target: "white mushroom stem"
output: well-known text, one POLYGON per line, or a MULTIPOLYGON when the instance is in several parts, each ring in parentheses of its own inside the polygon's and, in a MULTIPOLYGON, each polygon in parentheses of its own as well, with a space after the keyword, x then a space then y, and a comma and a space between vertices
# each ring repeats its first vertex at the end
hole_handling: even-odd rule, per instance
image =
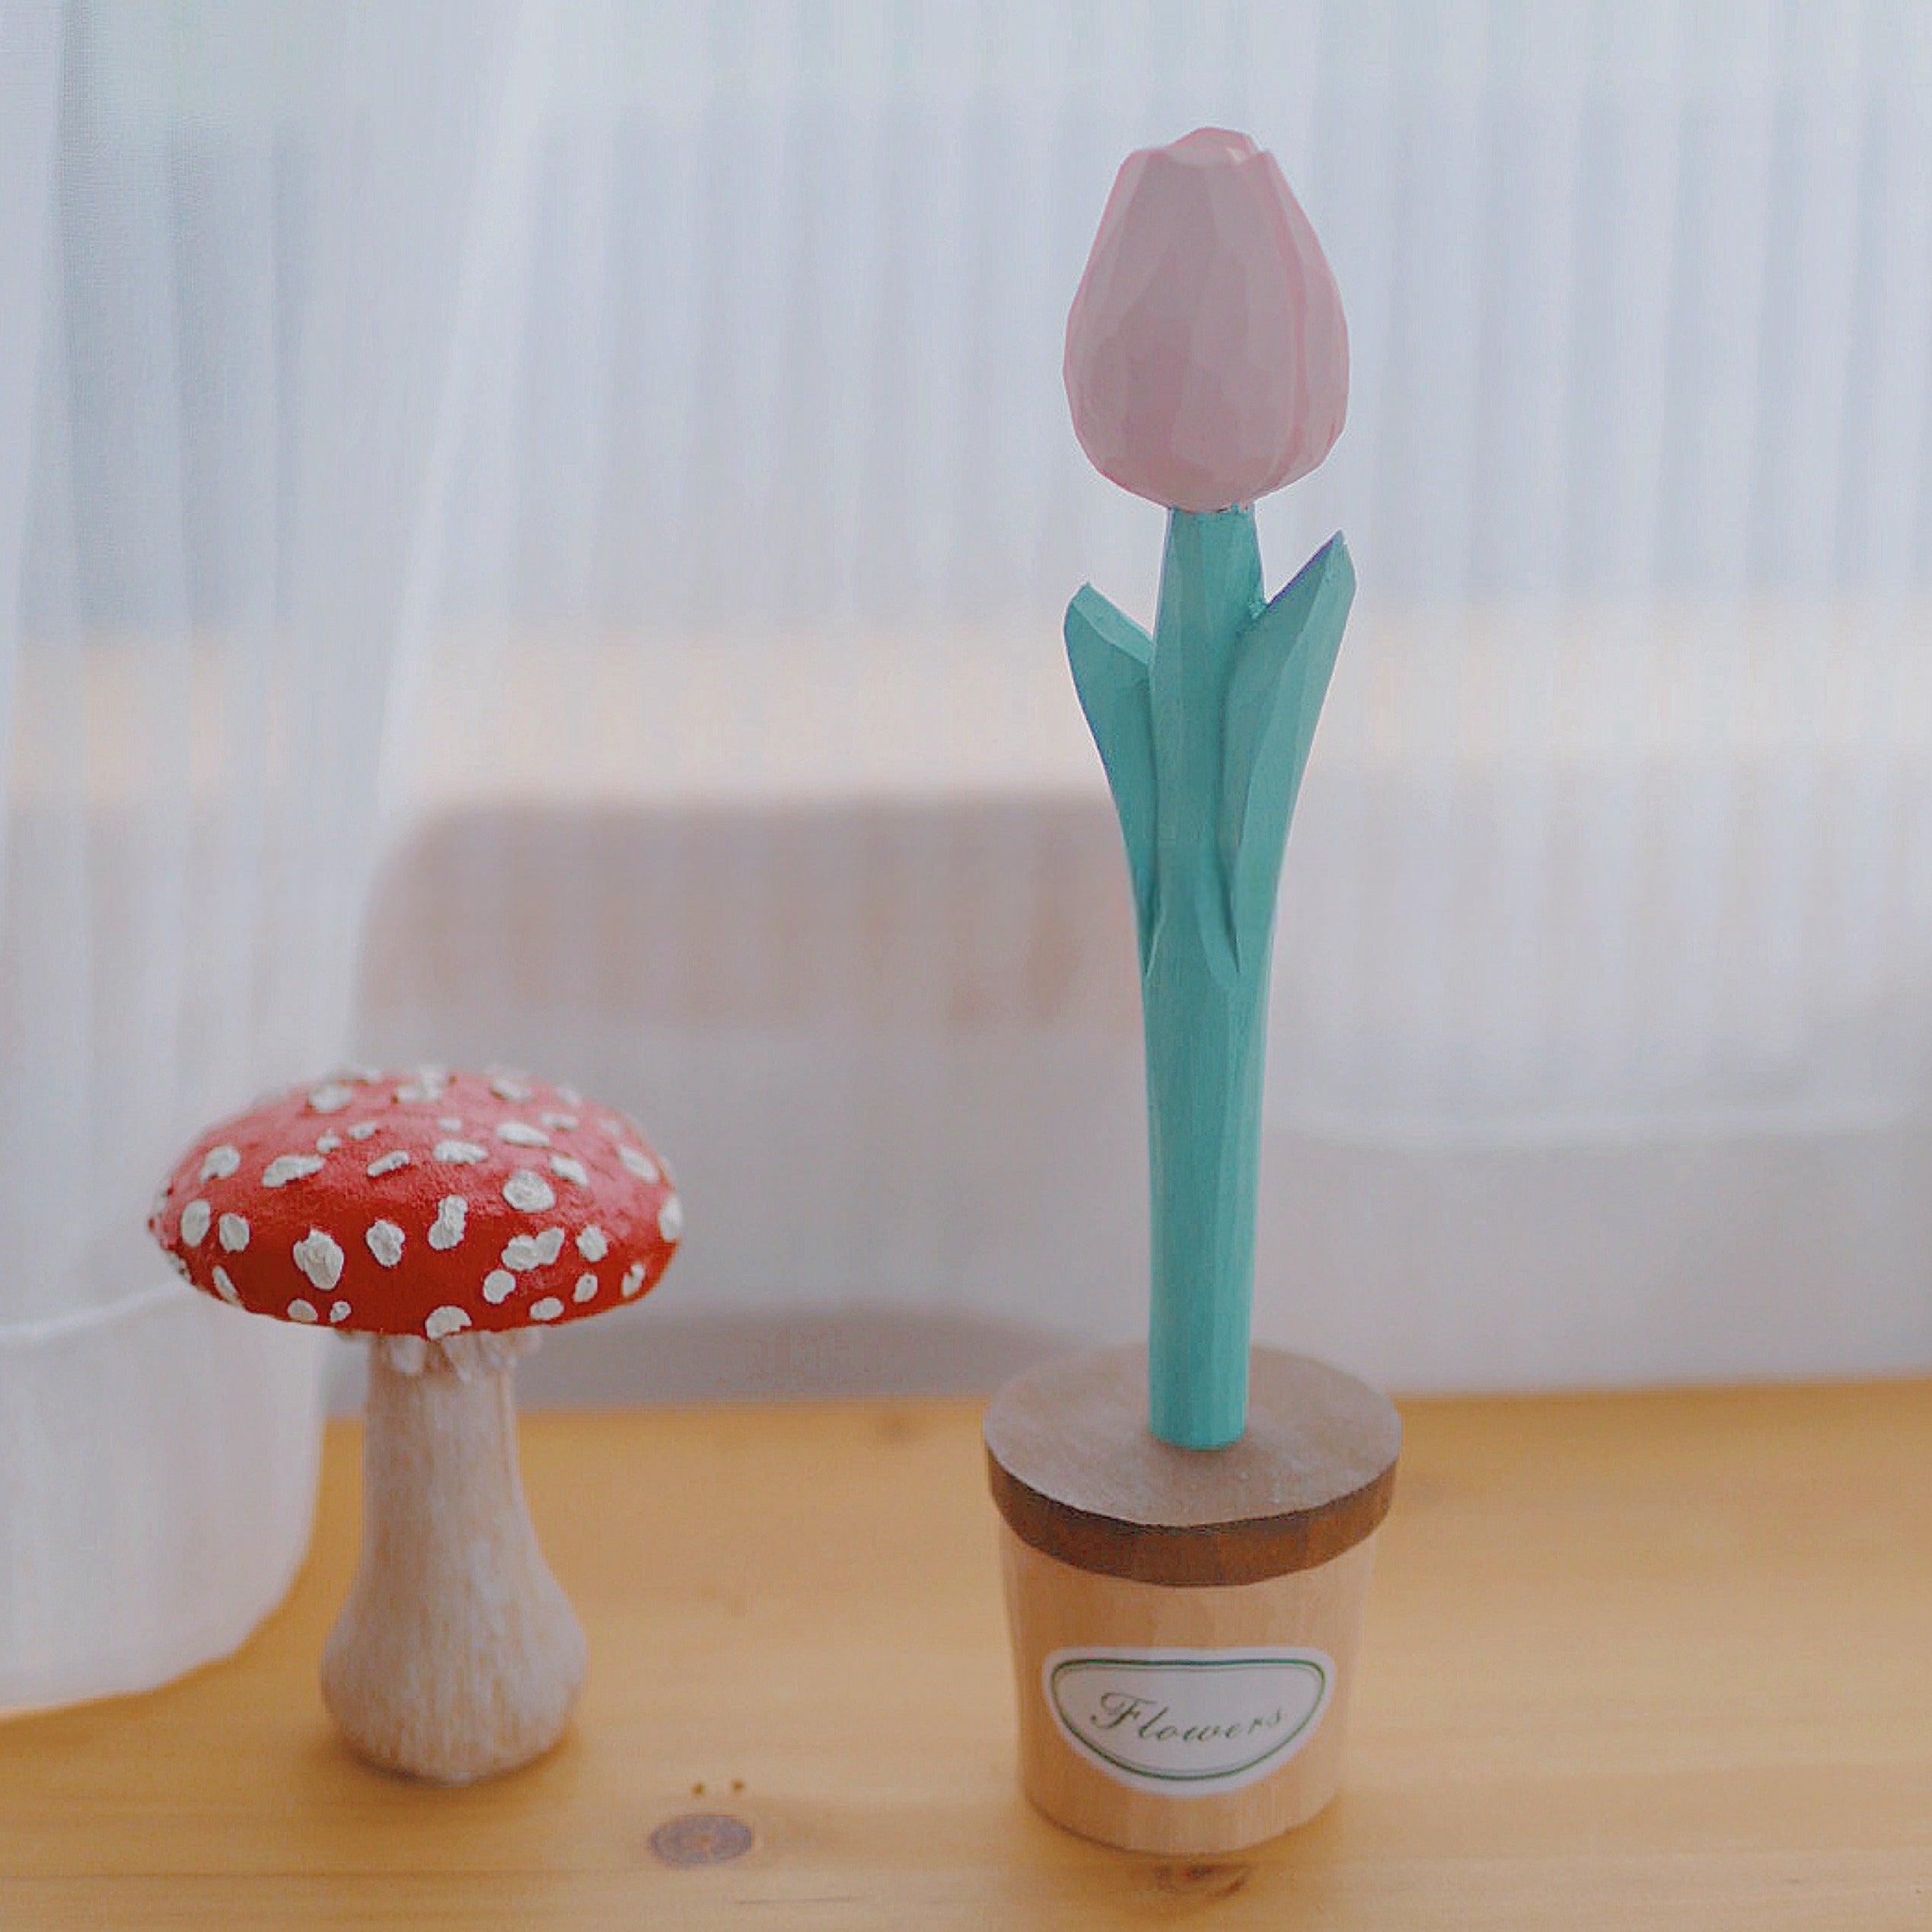
POLYGON ((365 1513, 359 1569, 322 1659, 323 1698, 352 1747, 378 1765, 442 1784, 462 1784, 513 1769, 548 1749, 565 1730, 585 1672, 585 1640, 567 1599, 544 1562, 528 1515, 519 1475, 512 1384, 518 1337, 462 1335, 425 1347, 376 1338, 371 1347, 364 1452, 365 1513))

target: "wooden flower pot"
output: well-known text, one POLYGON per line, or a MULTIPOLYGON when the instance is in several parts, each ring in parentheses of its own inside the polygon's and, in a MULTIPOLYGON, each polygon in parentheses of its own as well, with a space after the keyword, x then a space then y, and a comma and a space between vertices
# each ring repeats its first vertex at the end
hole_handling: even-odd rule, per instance
POLYGON ((1336 1792, 1374 1541, 1392 1492, 1401 1423, 1388 1400, 1352 1377, 1309 1359, 1265 1349, 1254 1351, 1248 1431, 1228 1449, 1192 1452, 1163 1443, 1148 1430, 1146 1351, 1124 1347, 1054 1362, 1013 1379, 995 1395, 984 1425, 991 1485, 1003 1519, 1003 1562, 1017 1682, 1022 1787, 1032 1803, 1056 1822, 1111 1846, 1176 1856, 1214 1856, 1257 1843, 1313 1817, 1336 1792))

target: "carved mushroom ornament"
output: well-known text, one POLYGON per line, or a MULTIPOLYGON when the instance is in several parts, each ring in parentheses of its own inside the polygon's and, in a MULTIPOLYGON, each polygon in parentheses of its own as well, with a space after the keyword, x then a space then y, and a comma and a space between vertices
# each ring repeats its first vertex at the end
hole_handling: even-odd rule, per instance
POLYGON ((375 1763, 441 1783, 463 1783, 512 1769, 550 1748, 566 1725, 585 1669, 583 1634, 536 1543, 520 1485, 512 1380, 515 1362, 550 1328, 626 1306, 656 1284, 680 1239, 682 1210, 668 1175, 633 1122, 574 1092, 509 1074, 466 1075, 429 1067, 407 1075, 352 1073, 276 1095, 205 1133, 180 1161, 151 1212, 149 1229, 192 1286, 246 1311, 370 1339, 363 1538, 359 1571, 322 1659, 324 1699, 352 1747, 375 1763))

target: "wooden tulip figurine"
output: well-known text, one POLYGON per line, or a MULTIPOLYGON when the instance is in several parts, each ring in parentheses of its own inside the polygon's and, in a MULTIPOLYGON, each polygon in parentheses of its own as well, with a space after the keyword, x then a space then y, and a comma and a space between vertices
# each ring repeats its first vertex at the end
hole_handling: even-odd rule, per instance
POLYGON ((1315 236, 1272 157, 1239 135, 1204 129, 1168 148, 1135 154, 1121 168, 1069 320, 1065 370, 1076 433, 1098 469, 1130 489, 1172 505, 1155 631, 1151 637, 1089 586, 1073 599, 1065 624, 1070 666, 1111 782, 1126 843, 1138 917, 1153 1173, 1152 1427, 1164 1439, 1188 1447, 1219 1447, 1239 1438, 1245 1423, 1262 1074, 1276 894, 1289 822, 1353 591, 1353 574, 1343 540, 1334 537, 1271 602, 1264 599, 1252 502, 1318 464, 1341 432, 1347 405, 1347 345, 1339 295, 1315 236))
POLYGON ((1318 241, 1274 158, 1242 135, 1207 128, 1127 160, 1116 180, 1067 324, 1064 377, 1076 435, 1103 474, 1170 510, 1157 613, 1151 635, 1087 586, 1065 620, 1070 665, 1117 804, 1135 902, 1143 996, 1149 1151, 1152 1268, 1149 1347, 1057 1364, 1020 1378, 996 1396, 986 1428, 1019 1669, 1023 1780, 1043 1810, 1090 1835, 1143 1850, 1204 1854, 1239 1848, 1307 1818, 1331 1794, 1372 1535, 1388 1506, 1400 1430, 1387 1401, 1337 1370, 1249 1346, 1262 1085, 1277 886, 1290 821, 1353 591, 1353 566, 1337 535, 1271 600, 1265 597, 1252 504, 1319 464, 1343 428, 1348 353, 1341 299, 1318 241))
POLYGON ((550 1748, 566 1726, 585 1669, 582 1632, 537 1545, 520 1487, 512 1379, 515 1363, 550 1328, 626 1305, 656 1283, 678 1243, 682 1210, 668 1176, 633 1123, 573 1092, 505 1074, 473 1076, 425 1068, 408 1076, 350 1073, 277 1095, 203 1134, 177 1165, 151 1214, 149 1228, 187 1280, 205 1293, 254 1313, 370 1339, 363 1538, 359 1569, 322 1662, 324 1698, 351 1745, 375 1764, 441 1783, 465 1783, 512 1769, 550 1748))

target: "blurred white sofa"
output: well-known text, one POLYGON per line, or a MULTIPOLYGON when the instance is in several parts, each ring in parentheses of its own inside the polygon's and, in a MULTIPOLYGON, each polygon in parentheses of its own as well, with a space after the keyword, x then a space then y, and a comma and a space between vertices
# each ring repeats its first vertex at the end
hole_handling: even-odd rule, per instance
MULTIPOLYGON (((690 1208, 686 1251, 649 1304, 586 1337, 561 1333, 528 1372, 534 1399, 568 1401, 758 1393, 981 1388, 1043 1348, 1135 1332, 1145 1312, 1145 1181, 1137 995, 1118 834, 1051 652, 1035 682, 958 693, 926 738, 935 768, 921 772, 875 679, 865 710, 765 682, 735 786, 694 782, 690 686, 653 770, 637 766, 644 671, 512 665, 484 715, 450 721, 442 775, 376 883, 364 953, 358 1050, 379 1058, 518 1061, 633 1108, 674 1162, 690 1208), (988 693, 1006 708, 1003 751, 987 751, 988 693), (607 743, 585 708, 629 722, 607 743)), ((1280 931, 1256 1295, 1258 1337, 1319 1352, 1402 1390, 1885 1372, 1932 1361, 1932 1125, 1908 1101, 1926 1070, 1883 1063, 1927 1034, 1900 1006, 1932 991, 1899 983, 1923 933, 1867 972, 1829 930, 1790 1011, 1765 938, 1844 903, 1858 843, 1784 850, 1783 834, 1857 803, 1870 776, 1855 756, 1708 760, 1700 745, 1484 747, 1445 766, 1377 738, 1367 649, 1337 691, 1291 841, 1280 931), (1734 807, 1720 864, 1690 858, 1714 781, 1734 807), (1720 900, 1742 866, 1759 899, 1701 910, 1700 880, 1720 900)))

